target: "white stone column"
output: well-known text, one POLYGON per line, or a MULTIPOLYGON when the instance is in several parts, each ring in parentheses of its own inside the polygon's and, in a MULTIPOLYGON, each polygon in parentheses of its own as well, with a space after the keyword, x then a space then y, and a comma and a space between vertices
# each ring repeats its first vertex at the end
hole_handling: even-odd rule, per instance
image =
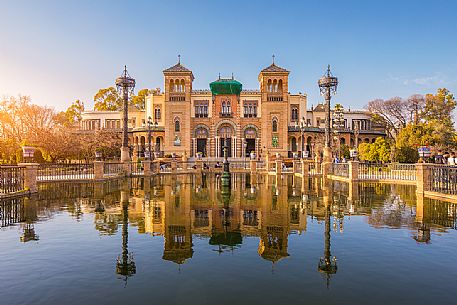
POLYGON ((219 154, 219 137, 217 136, 215 136, 215 157, 218 158, 219 154))
POLYGON ((232 157, 237 157, 237 137, 235 137, 237 136, 233 137, 232 146, 232 157))
POLYGON ((196 138, 192 138, 191 141, 192 142, 191 145, 191 157, 196 157, 196 138))

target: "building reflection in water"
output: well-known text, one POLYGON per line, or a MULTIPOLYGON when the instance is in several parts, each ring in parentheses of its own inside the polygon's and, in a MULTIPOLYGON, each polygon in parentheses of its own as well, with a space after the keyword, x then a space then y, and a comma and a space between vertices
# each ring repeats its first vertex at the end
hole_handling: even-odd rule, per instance
POLYGON ((456 204, 417 197, 413 187, 409 186, 368 183, 354 183, 332 182, 325 186, 320 179, 310 179, 291 176, 245 175, 232 174, 232 189, 222 189, 219 176, 211 174, 190 175, 162 175, 148 179, 144 178, 85 183, 41 184, 37 195, 29 198, 0 199, 0 223, 2 227, 20 224, 21 230, 20 241, 26 242, 46 238, 37 234, 37 221, 45 221, 63 210, 79 221, 87 213, 94 213, 95 228, 103 235, 115 235, 122 227, 122 251, 116 263, 116 272, 126 279, 137 272, 133 255, 128 250, 128 228, 136 228, 139 232, 164 239, 163 259, 181 265, 193 257, 192 237, 206 238, 215 252, 233 251, 242 246, 244 237, 259 237, 259 242, 257 250, 259 257, 273 263, 289 256, 289 235, 306 233, 308 221, 323 222, 324 238, 324 250, 317 269, 328 279, 337 272, 337 262, 331 251, 331 231, 344 235, 344 218, 359 215, 367 217, 368 224, 375 228, 393 228, 406 227, 411 229, 411 237, 419 243, 429 244, 433 239, 433 232, 445 232, 450 229, 456 229, 456 204))

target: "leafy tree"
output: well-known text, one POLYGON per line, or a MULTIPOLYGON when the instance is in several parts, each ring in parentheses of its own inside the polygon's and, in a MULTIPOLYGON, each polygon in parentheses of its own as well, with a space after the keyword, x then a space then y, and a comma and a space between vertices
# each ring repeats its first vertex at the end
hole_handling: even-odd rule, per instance
POLYGON ((144 110, 145 108, 146 96, 149 94, 150 90, 148 89, 142 89, 138 91, 138 95, 136 95, 132 96, 131 101, 131 105, 132 105, 138 109, 140 110, 144 110))
MULTIPOLYGON (((122 110, 123 104, 122 98, 114 87, 107 87, 109 88, 100 89, 94 97, 94 110, 101 111, 118 111, 122 110)), ((129 105, 141 110, 145 110, 145 103, 146 97, 150 91, 149 89, 143 89, 138 92, 138 95, 133 95, 129 101, 129 105)))
POLYGON ((364 143, 360 144, 358 149, 359 153, 359 157, 362 161, 379 162, 386 162, 390 161, 391 150, 388 142, 382 137, 378 137, 374 143, 364 143))
POLYGON ((399 147, 401 148, 396 147, 393 152, 393 160, 400 163, 415 163, 418 161, 419 157, 418 151, 416 148, 410 147, 399 147))
POLYGON ((427 94, 425 100, 424 119, 427 121, 432 121, 437 120, 443 122, 445 125, 452 126, 452 119, 451 114, 456 106, 456 102, 454 96, 445 88, 438 88, 436 95, 431 94, 427 94))
POLYGON ((94 110, 99 111, 118 111, 122 109, 122 100, 120 96, 114 87, 107 87, 109 88, 100 89, 94 97, 94 110))

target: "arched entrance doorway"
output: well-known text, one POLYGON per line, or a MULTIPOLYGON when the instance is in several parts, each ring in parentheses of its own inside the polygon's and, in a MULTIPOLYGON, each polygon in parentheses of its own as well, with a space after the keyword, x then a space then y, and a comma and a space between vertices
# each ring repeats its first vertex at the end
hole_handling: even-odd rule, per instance
POLYGON ((202 156, 205 157, 207 156, 207 140, 209 135, 207 129, 203 127, 197 127, 197 129, 195 131, 195 135, 197 143, 196 144, 196 152, 199 153, 199 152, 202 153, 202 156))
POLYGON ((229 125, 223 125, 219 128, 219 132, 218 132, 220 140, 220 157, 224 156, 224 146, 227 146, 227 157, 232 157, 232 137, 234 133, 233 128, 229 125))
POLYGON ((255 128, 253 127, 249 127, 245 130, 244 134, 245 140, 245 148, 244 153, 246 157, 249 157, 251 152, 255 152, 256 150, 256 144, 257 132, 255 128))

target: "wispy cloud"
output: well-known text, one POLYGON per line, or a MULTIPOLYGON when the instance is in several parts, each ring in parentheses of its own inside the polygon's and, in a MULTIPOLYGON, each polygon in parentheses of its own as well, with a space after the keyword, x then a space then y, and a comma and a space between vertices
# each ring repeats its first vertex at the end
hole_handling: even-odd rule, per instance
POLYGON ((441 73, 435 73, 432 75, 424 76, 412 78, 410 77, 403 77, 391 75, 389 75, 389 80, 400 83, 406 86, 413 85, 428 87, 429 86, 442 86, 449 85, 451 82, 445 74, 441 73))

